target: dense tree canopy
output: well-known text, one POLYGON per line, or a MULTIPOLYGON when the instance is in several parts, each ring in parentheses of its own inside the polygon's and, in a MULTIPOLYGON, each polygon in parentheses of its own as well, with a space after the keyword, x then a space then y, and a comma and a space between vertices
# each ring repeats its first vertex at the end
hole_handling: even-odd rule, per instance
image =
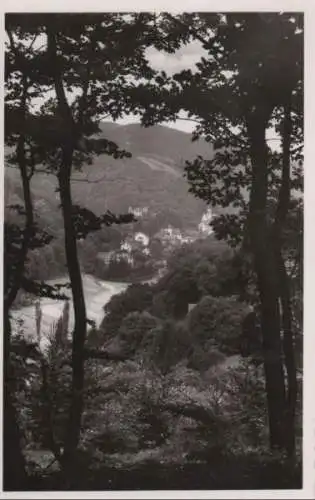
POLYGON ((301 152, 303 136, 303 16, 286 13, 264 14, 228 13, 218 14, 164 15, 168 23, 176 25, 184 40, 190 37, 200 41, 207 54, 197 65, 197 71, 186 70, 172 76, 161 75, 162 81, 171 88, 168 99, 156 93, 156 109, 147 111, 143 119, 144 123, 151 124, 164 118, 174 120, 182 109, 198 122, 194 137, 205 136, 217 152, 211 160, 200 156, 194 161, 187 162, 186 171, 192 192, 213 206, 233 206, 239 209, 238 214, 226 214, 214 220, 214 228, 219 237, 230 240, 232 244, 241 244, 252 253, 260 302, 270 429, 271 446, 286 448, 289 454, 294 451, 294 418, 297 387, 292 326, 291 293, 283 250, 283 233, 289 209, 292 189, 301 187, 301 152), (281 141, 281 153, 273 152, 266 142, 266 130, 273 126, 281 141), (289 379, 288 390, 286 391, 282 358, 282 348, 285 354, 284 360, 289 379), (271 214, 269 200, 277 193, 276 210, 271 214))

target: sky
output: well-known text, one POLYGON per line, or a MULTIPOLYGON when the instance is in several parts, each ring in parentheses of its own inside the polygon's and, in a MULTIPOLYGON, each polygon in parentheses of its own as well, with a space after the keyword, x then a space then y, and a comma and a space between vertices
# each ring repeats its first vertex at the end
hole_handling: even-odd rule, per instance
MULTIPOLYGON (((153 48, 147 49, 147 54, 149 61, 154 69, 159 70, 163 70, 168 74, 173 74, 185 69, 194 69, 196 64, 206 52, 199 41, 193 41, 177 50, 175 54, 170 54, 159 51, 153 48)), ((183 120, 178 120, 175 122, 165 122, 163 125, 188 133, 192 133, 196 125, 195 123, 183 120)), ((271 128, 266 131, 266 139, 269 140, 269 144, 272 149, 278 150, 280 146, 280 142, 274 129, 271 128)), ((135 123, 139 123, 139 119, 135 116, 130 115, 115 122, 121 124, 135 123)))
MULTIPOLYGON (((153 48, 147 49, 147 54, 149 61, 154 69, 159 70, 163 70, 170 75, 189 68, 193 70, 196 64, 205 53, 204 49, 199 41, 193 41, 175 52, 175 54, 169 54, 162 52, 160 52, 153 48)), ((174 122, 163 123, 165 125, 191 134, 196 125, 192 122, 178 120, 174 122)), ((139 123, 139 118, 130 115, 125 118, 117 121, 116 123, 124 124, 131 123, 139 123)))
MULTIPOLYGON (((173 54, 168 54, 164 52, 161 52, 151 47, 147 51, 147 56, 150 63, 155 70, 164 70, 169 76, 184 69, 194 69, 195 65, 206 52, 199 41, 193 41, 178 50, 173 54)), ((164 123, 164 125, 189 133, 191 133, 196 125, 192 122, 177 120, 179 121, 164 123)), ((133 115, 129 115, 124 118, 116 121, 116 123, 122 124, 135 123, 139 123, 139 118, 133 115)), ((42 100, 33 99, 33 104, 36 108, 42 105, 42 100)), ((45 44, 44 38, 40 38, 36 41, 35 45, 41 46, 45 44)), ((48 91, 47 96, 51 95, 48 91)))
MULTIPOLYGON (((207 52, 203 48, 201 42, 194 40, 179 49, 173 54, 169 54, 165 52, 156 50, 155 48, 151 47, 147 49, 147 57, 152 67, 157 70, 163 70, 169 75, 175 74, 185 69, 191 69, 193 72, 196 68, 196 63, 200 60, 202 56, 206 56, 207 52)), ((196 123, 192 121, 182 120, 178 120, 174 122, 164 122, 163 125, 188 133, 192 133, 195 128, 196 123)), ((275 149, 279 149, 279 142, 273 129, 267 131, 266 137, 268 141, 271 137, 270 146, 275 149)), ((119 124, 139 123, 139 118, 133 115, 129 115, 115 122, 119 124)), ((41 46, 46 44, 43 38, 39 37, 35 44, 41 46)), ((42 100, 38 100, 34 99, 33 103, 36 107, 42 104, 42 100)), ((185 114, 183 112, 181 116, 185 118, 185 114)))

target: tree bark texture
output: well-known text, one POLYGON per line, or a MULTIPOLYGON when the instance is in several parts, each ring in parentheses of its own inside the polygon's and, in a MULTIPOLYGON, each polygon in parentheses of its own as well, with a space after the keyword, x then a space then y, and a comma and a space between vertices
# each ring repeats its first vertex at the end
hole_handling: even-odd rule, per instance
POLYGON ((27 170, 27 164, 25 152, 25 136, 26 104, 28 85, 27 78, 23 76, 23 88, 21 102, 21 128, 17 146, 17 160, 22 182, 25 212, 26 219, 22 237, 21 245, 14 268, 5 270, 6 275, 4 297, 3 311, 4 323, 3 327, 4 341, 4 351, 3 410, 3 479, 5 489, 10 490, 22 489, 26 485, 27 475, 25 467, 25 461, 22 450, 21 443, 21 434, 18 422, 14 401, 14 372, 11 360, 11 333, 10 310, 20 288, 25 268, 25 264, 30 241, 33 233, 33 225, 34 221, 32 200, 30 186, 30 177, 27 170))
POLYGON ((65 475, 71 482, 71 478, 76 472, 76 454, 80 439, 81 421, 83 410, 84 368, 85 353, 84 348, 86 337, 87 321, 84 294, 78 254, 75 229, 72 216, 71 177, 73 153, 75 145, 75 126, 70 107, 67 101, 63 85, 62 75, 59 69, 57 54, 57 37, 52 25, 48 29, 48 47, 53 67, 54 84, 58 103, 58 111, 63 121, 68 134, 61 146, 62 150, 62 160, 58 176, 61 205, 64 225, 65 243, 65 250, 73 300, 74 316, 74 326, 72 344, 72 382, 71 399, 63 459, 63 466, 65 475))
POLYGON ((292 316, 291 293, 289 279, 282 252, 283 239, 282 235, 289 209, 291 189, 290 188, 290 165, 291 121, 290 98, 284 106, 284 114, 282 136, 282 146, 283 150, 281 183, 273 230, 273 238, 272 238, 277 265, 279 288, 279 296, 281 305, 282 325, 283 337, 282 341, 283 345, 284 360, 287 376, 286 407, 286 449, 289 456, 293 456, 295 449, 295 416, 297 396, 297 388, 296 365, 294 343, 294 336, 292 326, 292 316))
POLYGON ((270 444, 272 448, 284 448, 285 444, 284 418, 285 412, 285 383, 282 356, 281 333, 278 294, 278 280, 277 265, 267 222, 267 198, 268 184, 267 151, 265 136, 266 129, 269 117, 268 113, 258 109, 249 119, 247 125, 251 144, 252 178, 252 187, 250 195, 249 218, 249 233, 254 262, 261 305, 261 325, 262 329, 264 364, 268 410, 270 444))

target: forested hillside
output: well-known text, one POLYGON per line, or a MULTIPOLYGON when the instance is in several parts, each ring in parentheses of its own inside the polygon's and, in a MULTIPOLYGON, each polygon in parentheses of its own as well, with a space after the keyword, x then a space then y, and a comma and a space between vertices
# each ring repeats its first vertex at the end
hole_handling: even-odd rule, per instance
MULTIPOLYGON (((160 126, 144 129, 137 125, 129 125, 125 126, 101 123, 101 136, 113 141, 131 153, 133 157, 122 160, 111 158, 104 154, 94 158, 91 165, 82 165, 78 173, 74 170, 72 177, 72 187, 74 200, 98 214, 102 213, 107 209, 120 213, 127 212, 129 207, 147 207, 153 211, 162 212, 167 208, 178 219, 178 223, 187 228, 195 227, 200 221, 202 213, 205 209, 205 204, 188 193, 188 186, 183 176, 185 160, 194 158, 198 154, 206 154, 211 158, 212 148, 202 141, 192 142, 190 135, 167 127, 160 126)), ((45 224, 60 218, 58 197, 55 191, 57 184, 56 176, 39 173, 32 181, 35 202, 38 207, 38 212, 45 224)), ((21 185, 18 171, 8 167, 5 174, 7 197, 8 202, 13 195, 16 200, 22 201, 21 185)), ((168 222, 173 223, 171 217, 168 222)))
MULTIPOLYGON (((91 165, 82 165, 78 171, 74 170, 72 178, 73 201, 99 215, 108 210, 121 215, 132 209, 145 209, 147 214, 144 220, 120 228, 102 229, 81 245, 81 261, 88 272, 98 273, 99 263, 95 263, 97 253, 120 249, 119 245, 127 237, 140 231, 152 236, 169 226, 180 229, 183 233, 190 231, 198 232, 198 225, 207 205, 188 192, 188 184, 183 175, 185 160, 193 158, 197 154, 212 155, 212 148, 204 141, 192 142, 189 134, 161 126, 145 129, 137 125, 120 126, 106 122, 101 124, 101 136, 113 141, 133 155, 129 158, 123 159, 111 158, 104 154, 93 158, 91 165)), ((39 172, 32 181, 32 190, 37 219, 40 226, 54 236, 52 243, 31 255, 29 267, 31 276, 38 279, 47 279, 62 275, 66 271, 63 247, 63 226, 57 187, 56 175, 39 172)), ((14 166, 5 168, 5 206, 23 204, 23 194, 19 172, 14 166)), ((23 220, 5 208, 6 217, 11 220, 23 220)))

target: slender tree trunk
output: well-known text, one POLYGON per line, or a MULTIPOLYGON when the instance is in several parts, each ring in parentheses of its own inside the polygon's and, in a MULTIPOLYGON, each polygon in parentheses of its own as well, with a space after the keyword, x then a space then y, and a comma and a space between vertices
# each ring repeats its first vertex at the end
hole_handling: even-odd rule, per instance
POLYGON ((292 317, 291 294, 289 280, 282 253, 282 247, 283 243, 282 238, 283 230, 286 220, 289 208, 290 200, 290 159, 291 127, 291 121, 290 98, 284 107, 284 114, 282 138, 283 155, 282 162, 282 174, 281 183, 273 230, 273 242, 276 259, 279 285, 279 294, 282 312, 283 344, 284 361, 286 366, 287 378, 286 413, 286 447, 288 455, 293 456, 295 449, 295 415, 297 395, 297 389, 296 366, 294 344, 294 337, 292 329, 292 317))
POLYGON ((72 344, 72 387, 70 408, 63 456, 63 473, 71 483, 77 472, 76 465, 76 454, 80 439, 81 421, 83 410, 84 368, 85 355, 84 350, 87 323, 85 303, 81 273, 78 256, 75 228, 72 215, 73 209, 71 194, 71 179, 72 161, 75 142, 75 126, 70 107, 67 101, 57 57, 57 45, 53 23, 47 28, 48 40, 48 53, 52 64, 55 89, 57 97, 59 114, 62 118, 65 132, 67 131, 62 146, 62 160, 58 176, 60 196, 64 226, 66 258, 72 293, 74 313, 74 326, 72 344))
POLYGON ((80 438, 81 420, 83 409, 84 367, 84 363, 85 357, 84 348, 86 336, 86 312, 81 273, 78 257, 76 239, 72 218, 72 204, 70 186, 70 179, 67 173, 67 168, 61 168, 59 178, 60 194, 64 223, 66 255, 72 293, 75 321, 72 344, 72 397, 64 452, 65 463, 69 465, 74 462, 74 457, 80 438))
POLYGON ((20 288, 24 272, 28 249, 33 233, 33 225, 34 221, 32 200, 30 186, 30 176, 27 170, 27 165, 25 153, 25 132, 26 104, 28 85, 27 77, 23 77, 23 89, 21 103, 21 131, 17 146, 17 161, 21 176, 22 182, 26 220, 20 250, 14 268, 5 270, 6 274, 4 303, 3 307, 4 325, 4 376, 3 407, 4 411, 3 426, 3 459, 4 467, 3 471, 4 488, 12 490, 25 488, 27 476, 25 468, 25 460, 22 452, 20 439, 21 435, 18 423, 14 401, 13 387, 14 377, 13 369, 10 357, 11 353, 11 335, 10 310, 20 288))
POLYGON ((13 269, 6 269, 7 278, 6 279, 7 286, 5 291, 4 304, 4 310, 9 312, 12 305, 21 286, 21 282, 23 275, 30 241, 33 235, 33 229, 34 219, 33 208, 30 184, 31 175, 28 174, 25 150, 25 138, 26 104, 28 85, 27 78, 23 77, 23 91, 21 103, 21 122, 20 124, 21 130, 17 145, 17 161, 21 176, 24 200, 25 216, 26 217, 21 246, 16 263, 13 269))
POLYGON ((248 121, 248 131, 251 142, 252 182, 252 187, 250 195, 249 221, 249 231, 251 247, 253 254, 261 305, 261 314, 265 376, 269 421, 270 443, 271 447, 283 448, 285 440, 284 431, 285 393, 285 385, 282 358, 280 320, 278 297, 278 291, 277 268, 269 231, 266 212, 267 204, 268 173, 267 168, 267 150, 265 136, 269 115, 261 111, 255 113, 248 121))
POLYGON ((290 292, 290 288, 286 269, 281 255, 279 257, 279 262, 278 266, 280 281, 280 297, 282 309, 283 344, 284 359, 287 375, 286 413, 286 449, 288 456, 294 455, 295 449, 295 418, 297 395, 297 388, 296 365, 294 345, 294 337, 292 327, 292 312, 290 292))

